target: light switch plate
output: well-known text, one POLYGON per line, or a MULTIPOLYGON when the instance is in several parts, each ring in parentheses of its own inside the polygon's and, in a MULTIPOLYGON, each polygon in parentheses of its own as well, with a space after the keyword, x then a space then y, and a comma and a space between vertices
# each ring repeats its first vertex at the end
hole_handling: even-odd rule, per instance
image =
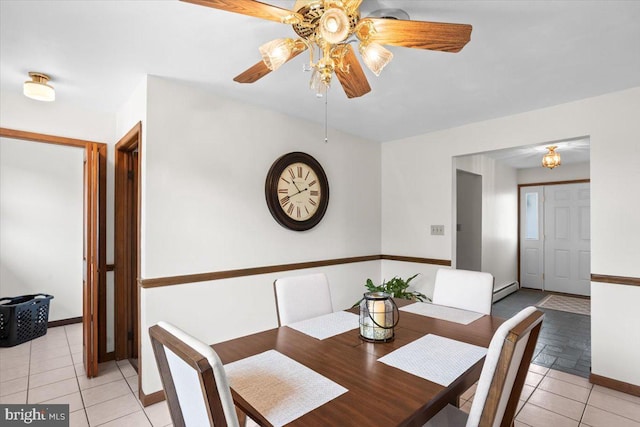
POLYGON ((431 235, 444 235, 444 225, 431 225, 431 235))

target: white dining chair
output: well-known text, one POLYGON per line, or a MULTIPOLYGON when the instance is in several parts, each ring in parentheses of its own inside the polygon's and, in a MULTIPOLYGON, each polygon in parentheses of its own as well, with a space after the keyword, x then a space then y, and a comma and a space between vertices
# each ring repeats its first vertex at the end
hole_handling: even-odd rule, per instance
POLYGON ((245 424, 246 418, 242 412, 237 413, 223 365, 217 354, 211 347, 167 322, 159 322, 149 329, 153 349, 158 366, 171 417, 175 427, 191 427, 218 426, 238 427, 245 424))
POLYGON ((448 306, 477 312, 489 315, 491 312, 493 293, 493 288, 494 278, 490 273, 464 270, 454 269, 438 269, 436 273, 433 298, 432 302, 435 304, 448 306))
POLYGON ((275 280, 274 287, 279 326, 284 326, 293 323, 333 312, 329 283, 324 273, 317 273, 300 276, 285 277, 275 280))
POLYGON ((507 427, 512 426, 520 396, 542 324, 544 313, 531 306, 524 309, 502 324, 497 330, 491 340, 469 414, 452 405, 448 405, 426 423, 424 427, 507 427))

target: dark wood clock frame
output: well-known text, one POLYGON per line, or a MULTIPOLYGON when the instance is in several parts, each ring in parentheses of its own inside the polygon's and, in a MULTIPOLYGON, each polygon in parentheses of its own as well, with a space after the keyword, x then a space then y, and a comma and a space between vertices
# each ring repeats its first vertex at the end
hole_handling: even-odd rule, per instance
POLYGON ((265 197, 270 213, 277 222, 284 227, 296 231, 303 231, 311 229, 321 221, 326 211, 329 200, 329 184, 324 170, 318 161, 310 155, 302 152, 292 152, 283 155, 274 162, 268 172, 265 184, 265 197), (280 203, 278 191, 278 181, 281 175, 290 165, 299 162, 303 163, 309 166, 317 176, 321 195, 318 208, 311 218, 302 221, 298 221, 291 218, 284 212, 280 203))

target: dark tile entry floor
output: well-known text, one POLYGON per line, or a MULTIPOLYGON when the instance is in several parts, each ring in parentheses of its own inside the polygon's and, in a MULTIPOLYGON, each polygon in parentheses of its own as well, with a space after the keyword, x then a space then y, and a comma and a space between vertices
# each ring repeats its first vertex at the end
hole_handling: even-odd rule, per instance
MULTIPOLYGON (((591 358, 590 323, 590 316, 571 313, 538 307, 545 315, 532 363, 587 378, 590 374, 591 358)), ((521 289, 516 292, 493 304, 492 314, 504 318, 509 318, 527 306, 534 305, 550 294, 546 292, 528 289, 521 289)))

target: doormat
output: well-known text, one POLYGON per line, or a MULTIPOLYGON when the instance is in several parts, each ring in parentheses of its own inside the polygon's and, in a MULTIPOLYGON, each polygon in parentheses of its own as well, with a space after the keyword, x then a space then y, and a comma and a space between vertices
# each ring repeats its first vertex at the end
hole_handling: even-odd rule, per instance
POLYGON ((585 315, 590 315, 590 299, 578 298, 559 295, 550 295, 535 305, 539 307, 562 311, 585 315))

